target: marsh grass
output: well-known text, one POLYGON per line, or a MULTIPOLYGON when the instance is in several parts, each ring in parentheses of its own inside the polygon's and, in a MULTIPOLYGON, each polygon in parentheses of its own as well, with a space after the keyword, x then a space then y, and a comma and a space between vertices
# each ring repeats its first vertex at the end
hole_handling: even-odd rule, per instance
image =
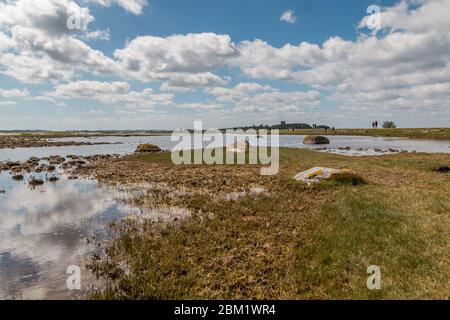
POLYGON ((192 218, 179 224, 161 227, 149 222, 144 224, 127 221, 117 224, 119 237, 104 248, 107 255, 92 261, 89 268, 108 283, 107 289, 91 293, 93 299, 370 299, 402 299, 429 298, 448 299, 450 295, 450 180, 447 175, 432 170, 449 162, 449 155, 406 154, 378 157, 353 158, 304 150, 280 149, 281 170, 276 177, 258 177, 258 166, 204 166, 174 166, 170 160, 170 154, 140 155, 109 163, 111 167, 106 171, 104 162, 92 170, 100 180, 120 182, 156 181, 201 192, 189 193, 175 197, 160 192, 156 198, 146 197, 140 200, 141 205, 155 205, 160 203, 187 208, 193 212, 192 218), (317 165, 330 167, 351 169, 364 178, 365 183, 356 185, 352 183, 323 183, 309 187, 292 179, 296 173, 317 165), (261 194, 244 196, 232 201, 226 201, 217 196, 222 191, 245 190, 249 184, 263 186, 268 191, 261 194), (373 291, 366 289, 367 269, 369 265, 380 265, 382 274, 382 289, 373 291))

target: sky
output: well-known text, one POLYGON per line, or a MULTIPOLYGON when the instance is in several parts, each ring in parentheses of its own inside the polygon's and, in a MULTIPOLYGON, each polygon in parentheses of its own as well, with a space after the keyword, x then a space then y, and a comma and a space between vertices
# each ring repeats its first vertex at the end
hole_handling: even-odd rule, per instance
POLYGON ((449 127, 450 118, 450 0, 144 0, 0 0, 0 130, 29 129, 63 130, 150 129, 193 128, 193 121, 203 121, 205 129, 277 123, 281 121, 323 124, 339 128, 370 127, 373 120, 392 120, 400 127, 449 127))

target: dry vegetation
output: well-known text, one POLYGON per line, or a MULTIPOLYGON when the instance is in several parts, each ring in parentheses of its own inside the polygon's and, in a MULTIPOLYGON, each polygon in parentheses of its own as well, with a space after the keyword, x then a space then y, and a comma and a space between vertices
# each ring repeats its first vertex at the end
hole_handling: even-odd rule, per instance
POLYGON ((108 285, 105 291, 91 293, 94 299, 327 299, 374 299, 450 298, 450 179, 448 173, 436 171, 439 167, 450 165, 450 155, 406 154, 366 158, 354 158, 295 149, 281 149, 281 171, 277 176, 261 177, 257 166, 172 166, 169 153, 136 156, 99 162, 83 173, 93 175, 103 182, 125 184, 146 182, 160 186, 133 201, 141 207, 170 206, 190 209, 192 217, 180 223, 161 226, 131 219, 113 225, 120 237, 104 246, 106 255, 94 258, 89 267, 96 275, 105 279, 108 285), (296 173, 317 165, 338 168, 349 168, 364 177, 366 183, 359 185, 329 182, 309 187, 292 179, 296 173), (382 290, 372 292, 366 288, 366 268, 374 263, 382 269, 382 290), (252 193, 251 188, 265 189, 262 193, 252 193), (240 196, 227 197, 232 193, 240 196))

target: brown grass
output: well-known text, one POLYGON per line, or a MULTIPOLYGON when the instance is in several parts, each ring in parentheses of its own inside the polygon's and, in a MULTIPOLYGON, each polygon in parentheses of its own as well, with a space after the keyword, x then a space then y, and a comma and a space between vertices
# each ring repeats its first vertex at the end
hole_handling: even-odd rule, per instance
POLYGON ((92 293, 92 298, 103 299, 333 299, 341 298, 346 299, 448 299, 450 295, 450 231, 450 180, 448 175, 434 170, 450 162, 450 155, 402 154, 391 156, 364 158, 353 158, 304 150, 281 149, 281 172, 275 177, 260 177, 258 166, 173 166, 170 162, 170 154, 135 156, 109 162, 99 162, 88 172, 104 182, 127 183, 143 182, 161 184, 167 187, 145 195, 135 201, 142 206, 168 205, 188 208, 193 214, 192 218, 179 224, 159 227, 149 222, 144 224, 129 220, 116 224, 120 237, 105 247, 106 256, 93 260, 89 267, 108 282, 107 290, 92 293), (326 183, 308 187, 291 179, 298 172, 318 165, 353 170, 368 183, 361 185, 326 183), (382 291, 373 291, 366 289, 366 269, 372 263, 382 268, 382 291), (248 192, 235 200, 226 200, 223 196, 231 192, 248 192), (261 194, 251 194, 250 189, 255 186, 262 187, 268 191, 261 194), (174 190, 185 190, 174 197, 174 190))

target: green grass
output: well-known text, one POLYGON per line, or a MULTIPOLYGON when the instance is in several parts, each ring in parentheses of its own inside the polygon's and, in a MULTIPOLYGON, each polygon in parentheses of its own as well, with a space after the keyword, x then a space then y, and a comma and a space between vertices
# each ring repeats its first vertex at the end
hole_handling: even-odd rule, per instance
POLYGON ((92 262, 89 268, 108 282, 107 290, 92 293, 91 298, 98 299, 428 299, 448 299, 450 278, 450 179, 447 173, 437 173, 434 169, 450 163, 450 155, 404 154, 381 157, 353 158, 293 149, 280 149, 281 170, 278 176, 260 178, 251 166, 173 166, 170 162, 170 153, 133 157, 113 165, 112 172, 128 172, 126 176, 117 177, 124 182, 151 181, 163 182, 196 191, 201 186, 211 192, 186 194, 175 197, 169 192, 160 191, 157 195, 143 197, 137 201, 144 206, 168 205, 188 208, 194 213, 191 219, 164 227, 128 220, 115 225, 121 237, 105 246, 107 255, 92 262), (323 183, 309 187, 292 179, 297 172, 317 165, 352 169, 364 178, 365 183, 355 186, 351 183, 323 183), (259 195, 245 196, 234 201, 225 201, 219 197, 222 190, 238 190, 255 184, 265 187, 269 192, 259 195), (368 265, 377 265, 381 268, 382 290, 374 291, 366 289, 367 269, 368 265), (133 177, 132 171, 140 173, 133 177))
POLYGON ((392 137, 404 137, 422 139, 450 140, 450 128, 407 128, 385 129, 379 128, 381 129, 337 129, 333 131, 331 130, 326 131, 323 129, 304 129, 292 131, 284 130, 279 133, 287 135, 333 135, 356 136, 369 136, 392 137))

